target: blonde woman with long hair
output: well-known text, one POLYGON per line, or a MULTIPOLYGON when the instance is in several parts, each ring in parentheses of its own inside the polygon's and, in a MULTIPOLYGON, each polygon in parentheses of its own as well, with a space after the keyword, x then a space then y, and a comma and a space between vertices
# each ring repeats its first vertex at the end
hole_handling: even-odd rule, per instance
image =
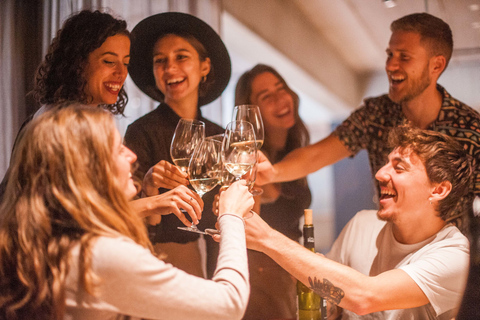
POLYGON ((37 117, 26 127, 23 138, 15 151, 13 165, 4 200, 0 207, 0 319, 123 319, 129 317, 156 319, 241 319, 248 299, 249 288, 243 216, 247 214, 253 205, 253 200, 244 183, 240 182, 222 194, 218 224, 222 235, 218 267, 212 280, 207 280, 186 274, 154 256, 142 219, 131 209, 129 199, 138 193, 132 179, 131 167, 137 156, 123 145, 111 114, 101 109, 78 105, 52 109, 37 117))

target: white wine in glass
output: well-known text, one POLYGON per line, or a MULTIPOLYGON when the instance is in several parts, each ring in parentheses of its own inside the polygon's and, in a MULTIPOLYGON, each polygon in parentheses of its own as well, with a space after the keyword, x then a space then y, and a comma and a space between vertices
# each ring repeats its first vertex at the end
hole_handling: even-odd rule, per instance
POLYGON ((218 184, 222 174, 221 149, 221 143, 218 141, 210 139, 205 139, 196 147, 192 156, 188 167, 188 171, 190 183, 195 190, 201 197, 206 193, 212 190, 218 184))
POLYGON ((257 153, 255 134, 252 123, 245 121, 232 121, 227 125, 223 142, 222 143, 222 159, 224 166, 231 174, 235 176, 236 180, 240 179, 245 173, 247 173, 256 162, 257 153))
POLYGON ((174 164, 184 172, 186 172, 193 152, 195 148, 205 137, 205 125, 203 121, 187 119, 181 118, 178 123, 170 147, 170 154, 174 164))
POLYGON ((264 140, 264 128, 263 121, 261 115, 260 108, 256 105, 250 105, 246 104, 244 105, 239 105, 235 106, 232 117, 232 121, 239 121, 241 120, 249 122, 252 124, 255 132, 256 140, 256 146, 258 150, 262 147, 264 140))

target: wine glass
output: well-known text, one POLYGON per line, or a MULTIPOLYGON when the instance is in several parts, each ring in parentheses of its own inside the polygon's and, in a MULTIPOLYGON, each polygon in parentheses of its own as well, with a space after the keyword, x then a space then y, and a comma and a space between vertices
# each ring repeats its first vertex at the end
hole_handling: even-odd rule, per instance
MULTIPOLYGON (((191 185, 200 196, 201 198, 206 193, 212 190, 218 183, 221 176, 222 167, 221 156, 221 142, 213 139, 204 139, 195 149, 190 160, 187 172, 189 175, 189 180, 191 185)), ((191 227, 177 227, 180 229, 199 233, 208 234, 219 232, 214 229, 208 229, 204 231, 199 230, 196 225, 192 223, 191 227)))
POLYGON ((221 158, 221 142, 211 139, 205 139, 196 147, 192 156, 188 167, 188 171, 190 183, 197 193, 202 197, 207 192, 211 191, 218 183, 221 176, 222 165, 221 158))
POLYGON ((184 172, 186 172, 189 165, 190 159, 195 148, 205 137, 205 123, 201 121, 193 119, 187 119, 181 118, 178 123, 170 146, 170 154, 172 159, 176 166, 180 168, 184 172))
POLYGON ((256 105, 249 105, 239 105, 235 106, 232 117, 232 121, 239 120, 246 121, 252 123, 255 132, 257 147, 258 150, 262 147, 264 140, 264 130, 263 121, 261 115, 260 108, 256 105))
POLYGON ((250 122, 239 120, 230 122, 227 126, 222 144, 222 160, 226 169, 238 180, 249 171, 256 162, 257 157, 257 153, 255 132, 252 124, 250 122))
POLYGON ((245 173, 242 177, 245 180, 250 193, 254 196, 258 196, 262 194, 263 194, 263 189, 254 186, 256 178, 257 170, 257 163, 255 163, 250 169, 250 170, 245 173))
MULTIPOLYGON (((221 175, 219 179, 219 185, 221 185, 221 190, 223 190, 229 187, 231 183, 235 180, 235 176, 234 176, 226 169, 222 159, 221 164, 221 175)), ((212 136, 207 137, 206 139, 211 139, 221 142, 219 143, 223 143, 223 140, 225 135, 226 134, 222 133, 221 134, 217 134, 212 136)))

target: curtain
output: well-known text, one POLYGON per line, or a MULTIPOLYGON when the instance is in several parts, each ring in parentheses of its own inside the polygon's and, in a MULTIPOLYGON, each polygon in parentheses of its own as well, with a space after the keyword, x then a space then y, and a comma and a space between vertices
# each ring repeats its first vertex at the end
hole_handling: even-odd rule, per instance
MULTIPOLYGON (((1 133, 0 138, 0 178, 4 176, 9 164, 13 143, 20 126, 26 117, 35 111, 38 107, 29 93, 33 88, 33 82, 35 71, 45 55, 51 40, 67 17, 83 9, 100 9, 127 21, 129 31, 141 20, 148 16, 158 13, 169 11, 178 11, 193 14, 208 23, 220 34, 221 8, 221 0, 70 0, 0 0, 0 11, 1 52, 0 61, 0 103, 1 107, 0 118, 1 133)), ((117 123, 122 136, 128 125, 139 117, 155 108, 158 103, 154 101, 137 89, 132 80, 128 77, 126 83, 126 90, 129 97, 129 102, 126 108, 126 117, 117 117, 117 123)), ((202 107, 203 115, 215 122, 221 124, 221 109, 220 98, 216 101, 207 106, 202 107)))

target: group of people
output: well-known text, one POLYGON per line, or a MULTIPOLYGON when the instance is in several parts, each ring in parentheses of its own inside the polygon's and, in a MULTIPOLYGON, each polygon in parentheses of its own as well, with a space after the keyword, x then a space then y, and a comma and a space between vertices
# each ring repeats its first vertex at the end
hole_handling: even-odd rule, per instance
POLYGON ((218 34, 204 21, 186 13, 161 13, 144 19, 129 32, 125 22, 106 13, 85 10, 69 18, 53 40, 35 78, 35 97, 42 107, 26 121, 16 140, 10 167, 2 182, 0 217, 0 319, 105 319, 123 317, 158 319, 295 319, 295 279, 301 280, 329 302, 329 316, 352 319, 365 314, 378 319, 450 319, 457 314, 468 274, 469 241, 461 231, 471 224, 473 198, 480 187, 477 165, 480 114, 452 97, 436 82, 447 66, 453 50, 452 32, 444 21, 425 13, 409 15, 392 22, 386 65, 390 86, 389 95, 368 99, 326 139, 310 145, 308 131, 299 116, 299 97, 273 67, 259 64, 241 76, 236 86, 235 104, 258 104, 265 125, 265 139, 258 166, 257 183, 263 185, 263 195, 253 198, 244 181, 237 181, 219 196, 217 217, 212 211, 216 190, 201 197, 188 187, 188 175, 171 163, 169 148, 177 122, 182 118, 203 120, 207 136, 223 133, 222 127, 202 117, 200 107, 218 98, 229 82, 231 71, 230 56, 218 34), (299 219, 312 200, 305 175, 367 148, 379 195, 379 211, 360 211, 346 226, 326 257, 306 250, 299 244, 299 219), (123 86, 128 73, 143 92, 160 103, 156 109, 133 122, 127 129, 123 143, 112 116, 123 112, 128 100, 123 86), (183 232, 177 226, 198 224, 201 229, 218 224, 220 235, 206 237, 207 275, 203 273, 197 234, 183 232), (256 214, 249 213, 256 201, 256 214))

